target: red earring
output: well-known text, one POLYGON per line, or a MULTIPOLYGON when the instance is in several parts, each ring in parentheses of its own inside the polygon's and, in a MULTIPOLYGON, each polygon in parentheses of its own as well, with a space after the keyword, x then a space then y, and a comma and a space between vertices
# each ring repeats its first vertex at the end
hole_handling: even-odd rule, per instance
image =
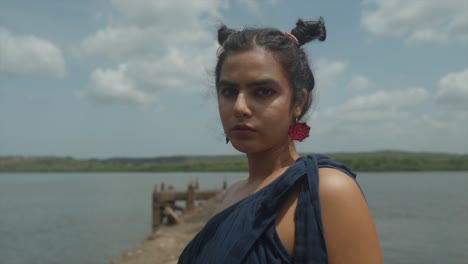
POLYGON ((300 122, 296 119, 295 121, 289 128, 288 134, 292 140, 302 141, 309 136, 310 128, 305 122, 300 122))

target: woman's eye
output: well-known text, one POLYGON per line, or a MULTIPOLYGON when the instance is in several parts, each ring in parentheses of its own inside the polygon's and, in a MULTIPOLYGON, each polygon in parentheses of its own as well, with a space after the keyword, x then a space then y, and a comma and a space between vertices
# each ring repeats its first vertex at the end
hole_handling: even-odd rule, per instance
POLYGON ((229 97, 237 95, 237 89, 230 87, 223 87, 225 88, 221 88, 221 94, 224 96, 229 97))
POLYGON ((256 95, 263 97, 267 97, 271 95, 275 92, 273 89, 269 88, 261 88, 259 89, 258 89, 256 93, 258 94, 256 95))

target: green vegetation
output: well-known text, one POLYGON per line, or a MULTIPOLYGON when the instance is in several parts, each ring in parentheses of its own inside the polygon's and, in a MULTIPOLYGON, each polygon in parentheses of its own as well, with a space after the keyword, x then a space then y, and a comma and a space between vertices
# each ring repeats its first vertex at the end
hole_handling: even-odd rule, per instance
MULTIPOLYGON (((69 157, 44 157, 0 156, 0 172, 141 172, 204 171, 247 171, 247 164, 245 156, 183 156, 148 158, 121 158, 99 159, 77 159, 69 157)), ((436 153, 423 153, 388 151, 380 151, 378 152, 352 153, 331 153, 326 155, 348 165, 356 171, 468 171, 468 155, 436 153)))
POLYGON ((378 152, 354 153, 334 153, 327 155, 338 161, 345 163, 356 171, 468 171, 468 155, 464 155, 437 153, 418 153, 410 152, 388 151, 382 151, 378 152))

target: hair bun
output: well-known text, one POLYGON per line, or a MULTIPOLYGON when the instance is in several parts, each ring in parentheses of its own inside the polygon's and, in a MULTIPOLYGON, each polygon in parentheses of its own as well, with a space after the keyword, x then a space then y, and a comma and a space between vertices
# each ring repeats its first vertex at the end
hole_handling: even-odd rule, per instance
POLYGON ((223 26, 222 24, 218 30, 218 43, 222 46, 223 44, 230 35, 236 32, 236 30, 231 29, 227 28, 227 26, 223 24, 223 26))
POLYGON ((301 46, 313 40, 317 39, 323 42, 326 38, 326 30, 324 20, 321 16, 318 21, 305 21, 301 19, 298 20, 295 28, 290 31, 299 41, 299 45, 301 46))

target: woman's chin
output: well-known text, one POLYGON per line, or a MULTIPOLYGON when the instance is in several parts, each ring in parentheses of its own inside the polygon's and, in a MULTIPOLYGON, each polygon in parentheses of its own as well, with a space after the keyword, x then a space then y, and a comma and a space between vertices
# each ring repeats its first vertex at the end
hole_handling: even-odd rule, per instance
POLYGON ((234 144, 231 145, 238 151, 243 153, 247 153, 249 152, 249 148, 247 148, 244 146, 238 146, 234 144))
POLYGON ((238 151, 244 153, 248 153, 255 152, 255 148, 251 144, 244 142, 238 142, 234 141, 234 142, 231 141, 232 146, 238 151))

